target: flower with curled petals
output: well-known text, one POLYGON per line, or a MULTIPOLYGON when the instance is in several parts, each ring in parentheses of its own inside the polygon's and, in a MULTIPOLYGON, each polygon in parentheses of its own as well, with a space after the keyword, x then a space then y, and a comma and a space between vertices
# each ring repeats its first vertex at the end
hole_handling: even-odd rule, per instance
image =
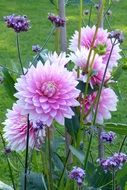
MULTIPOLYGON (((114 91, 110 88, 103 88, 101 94, 98 106, 97 116, 96 119, 96 123, 99 124, 103 124, 105 118, 106 119, 111 119, 111 113, 109 112, 115 111, 116 111, 116 110, 118 99, 114 91)), ((86 118, 85 122, 91 123, 93 119, 93 115, 95 112, 96 108, 96 104, 93 106, 95 100, 97 95, 97 92, 96 91, 94 92, 86 97, 87 98, 83 100, 84 110, 84 111, 86 115, 89 111, 91 107, 92 105, 93 107, 93 111, 92 109, 86 118)))
MULTIPOLYGON (((27 115, 22 115, 22 109, 18 104, 14 104, 12 110, 8 110, 6 115, 6 119, 4 123, 3 123, 5 127, 4 126, 3 132, 4 130, 4 137, 8 144, 11 150, 14 150, 18 152, 20 151, 24 151, 26 147, 27 126, 27 115)), ((44 140, 45 135, 46 136, 45 132, 45 128, 46 126, 42 124, 41 126, 39 125, 38 124, 38 120, 36 123, 34 120, 34 122, 30 120, 29 137, 29 147, 33 149, 34 147, 37 148, 39 147, 44 140)))
POLYGON ((66 65, 70 60, 70 58, 66 56, 66 53, 64 52, 62 52, 58 55, 56 52, 52 53, 50 51, 50 53, 46 55, 46 59, 48 60, 52 63, 62 65, 66 65))
MULTIPOLYGON (((109 35, 108 31, 103 29, 104 28, 99 28, 97 34, 96 39, 94 44, 94 48, 95 48, 99 45, 103 45, 106 46, 106 50, 104 54, 102 56, 103 64, 106 64, 108 60, 112 46, 112 42, 111 41, 108 37, 109 37, 109 35)), ((91 29, 91 27, 88 26, 86 27, 81 28, 81 44, 80 42, 81 47, 85 47, 86 49, 90 49, 91 47, 91 46, 95 32, 96 28, 94 25, 91 29)), ((108 69, 109 68, 111 71, 113 67, 117 66, 118 62, 119 59, 121 58, 120 53, 121 49, 119 48, 119 44, 118 44, 114 46, 109 63, 108 69)), ((76 31, 75 32, 71 39, 70 40, 70 44, 69 49, 72 51, 76 51, 78 47, 78 39, 79 33, 80 32, 76 31)))
POLYGON ((29 114, 30 119, 40 120, 49 127, 51 125, 54 119, 59 123, 63 125, 64 125, 64 118, 71 118, 75 114, 74 113, 71 108, 79 105, 79 103, 76 99, 79 95, 80 92, 76 87, 78 83, 75 78, 72 72, 68 71, 64 66, 65 65, 60 65, 56 63, 51 64, 49 60, 47 60, 44 65, 40 62, 38 62, 36 67, 32 66, 27 73, 27 74, 18 79, 16 84, 15 85, 16 90, 19 91, 14 95, 19 99, 18 102, 20 106, 24 108, 24 114, 29 114))
MULTIPOLYGON (((92 52, 90 60, 90 62, 88 70, 89 70, 91 66, 92 70, 90 81, 90 84, 93 89, 94 84, 95 85, 98 85, 102 83, 102 81, 105 69, 105 65, 102 62, 102 57, 96 54, 94 60, 93 64, 92 61, 94 55, 94 52, 92 52), (92 63, 92 67, 91 65, 92 63)), ((73 53, 71 53, 69 58, 74 62, 76 66, 77 66, 82 70, 80 75, 79 80, 83 80, 81 81, 86 82, 88 77, 87 65, 87 61, 89 53, 89 52, 90 51, 85 48, 81 47, 80 51, 79 49, 73 53)), ((105 82, 107 82, 110 78, 110 74, 109 70, 107 70, 105 78, 105 82)))

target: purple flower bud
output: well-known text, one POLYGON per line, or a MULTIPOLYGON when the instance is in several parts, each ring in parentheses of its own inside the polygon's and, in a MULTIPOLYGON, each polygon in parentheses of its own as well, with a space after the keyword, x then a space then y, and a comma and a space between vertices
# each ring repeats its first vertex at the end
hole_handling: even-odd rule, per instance
POLYGON ((36 53, 37 53, 41 52, 42 48, 38 45, 33 45, 32 47, 32 51, 36 53))
POLYGON ((4 18, 5 24, 6 22, 7 27, 14 29, 14 31, 18 33, 28 31, 29 27, 30 29, 29 22, 30 21, 28 21, 26 16, 22 16, 13 14, 12 15, 6 16, 4 18))
POLYGON ((100 6, 97 2, 94 6, 97 10, 101 7, 100 6))
POLYGON ((83 14, 84 12, 84 15, 89 15, 89 10, 84 10, 83 14))
POLYGON ((116 138, 116 134, 114 132, 110 131, 108 132, 102 132, 100 138, 102 141, 110 143, 116 138))
POLYGON ((120 43, 122 43, 124 40, 124 36, 122 31, 121 31, 115 30, 117 31, 111 31, 111 32, 108 37, 108 38, 113 39, 114 38, 115 39, 120 43))
POLYGON ((113 156, 109 157, 106 159, 101 159, 101 160, 99 159, 97 160, 104 170, 105 172, 110 171, 112 171, 114 169, 116 170, 121 169, 124 163, 127 162, 127 155, 123 153, 115 153, 113 156))
POLYGON ((76 167, 73 167, 73 169, 69 174, 69 178, 75 180, 79 186, 82 185, 85 175, 85 172, 82 168, 78 167, 74 166, 76 167))
POLYGON ((57 16, 53 14, 49 14, 48 19, 49 20, 57 27, 64 27, 65 21, 64 19, 59 16, 57 16))
POLYGON ((11 151, 10 147, 6 146, 4 152, 6 153, 4 154, 8 154, 12 152, 11 151))
POLYGON ((112 15, 112 11, 110 10, 108 10, 107 13, 108 16, 111 16, 112 15))

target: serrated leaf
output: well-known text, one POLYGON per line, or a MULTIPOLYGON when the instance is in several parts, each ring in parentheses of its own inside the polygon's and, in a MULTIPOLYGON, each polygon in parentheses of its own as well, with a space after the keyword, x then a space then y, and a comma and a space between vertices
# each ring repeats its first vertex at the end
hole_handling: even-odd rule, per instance
POLYGON ((13 96, 14 94, 15 92, 16 94, 16 90, 14 86, 15 82, 14 80, 6 68, 3 68, 2 70, 4 77, 3 86, 4 84, 5 90, 6 90, 8 94, 11 99, 15 100, 17 99, 13 96))
POLYGON ((127 135, 127 124, 115 123, 105 123, 105 130, 112 131, 121 135, 127 135))
POLYGON ((78 158, 78 159, 83 165, 85 157, 83 152, 70 145, 69 147, 73 155, 78 158))

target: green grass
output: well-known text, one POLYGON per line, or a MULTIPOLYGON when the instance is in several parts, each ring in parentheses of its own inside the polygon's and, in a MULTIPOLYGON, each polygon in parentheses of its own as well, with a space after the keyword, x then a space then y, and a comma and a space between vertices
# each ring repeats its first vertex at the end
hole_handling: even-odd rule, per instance
MULTIPOLYGON (((53 5, 47 0, 20 0, 22 1, 16 0, 0 0, 0 10, 1 8, 0 15, 1 20, 0 23, 0 64, 6 66, 10 68, 16 69, 19 64, 17 57, 16 42, 16 38, 15 34, 12 30, 7 28, 2 20, 4 15, 5 16, 13 13, 27 15, 31 23, 31 28, 28 32, 20 34, 20 44, 22 57, 24 66, 28 64, 28 61, 32 60, 33 55, 31 48, 33 44, 38 44, 42 45, 47 37, 51 27, 51 23, 47 19, 47 14, 50 12, 56 12, 53 5)), ((118 85, 120 89, 122 98, 118 106, 118 111, 113 114, 113 121, 127 123, 127 111, 126 107, 127 97, 127 71, 123 71, 123 72, 118 82, 118 85)), ((112 29, 118 29, 123 30, 123 31, 127 37, 127 23, 126 14, 127 0, 121 0, 120 2, 115 4, 112 9, 113 13, 112 17, 109 19, 112 24, 112 29)), ((77 4, 67 6, 67 29, 68 39, 73 34, 74 30, 78 29, 78 20, 79 8, 77 4)), ((4 121, 6 110, 7 108, 11 108, 13 102, 9 98, 2 85, 0 87, 0 123, 4 121)), ((9 177, 8 170, 6 163, 5 157, 2 150, 2 146, 0 145, 1 149, 0 154, 0 180, 10 183, 9 177)), ((54 34, 48 43, 46 48, 52 51, 55 51, 54 34)), ((123 47, 127 49, 127 43, 125 39, 123 47)), ((87 22, 87 15, 85 19, 86 24, 87 22)), ((88 8, 88 6, 85 7, 88 8)), ((2 130, 2 124, 1 127, 2 130)))

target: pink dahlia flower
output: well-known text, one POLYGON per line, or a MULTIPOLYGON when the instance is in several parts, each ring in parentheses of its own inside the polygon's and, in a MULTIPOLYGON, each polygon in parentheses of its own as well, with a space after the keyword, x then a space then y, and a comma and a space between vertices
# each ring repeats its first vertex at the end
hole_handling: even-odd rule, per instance
MULTIPOLYGON (((102 28, 99 28, 98 31, 96 39, 94 45, 94 47, 97 47, 99 45, 106 45, 106 51, 103 56, 102 54, 103 63, 106 64, 109 57, 110 52, 112 45, 111 40, 108 38, 109 34, 107 31, 102 28)), ((96 27, 94 25, 91 29, 88 25, 87 27, 83 27, 81 30, 81 47, 86 47, 84 48, 90 49, 93 39, 96 27)), ((117 61, 121 58, 120 53, 121 49, 119 48, 119 44, 118 44, 116 45, 115 45, 111 56, 109 64, 109 68, 111 69, 116 66, 117 66, 118 62, 117 61)), ((69 49, 72 51, 76 51, 78 47, 78 40, 79 32, 77 31, 76 30, 70 41, 70 44, 69 49)))
MULTIPOLYGON (((116 111, 116 107, 117 105, 118 99, 115 93, 112 89, 108 88, 103 88, 101 94, 100 100, 99 102, 98 111, 96 119, 96 123, 101 124, 103 124, 105 118, 106 119, 111 119, 111 113, 109 112, 116 111)), ((83 100, 83 102, 85 110, 85 114, 87 114, 93 104, 97 94, 97 92, 95 92, 87 96, 85 100, 83 100)), ((89 115, 87 117, 85 122, 90 122, 91 124, 93 117, 93 115, 95 111, 96 107, 96 105, 94 105, 93 111, 90 111, 89 115)))
MULTIPOLYGON (((20 151, 24 151, 26 147, 26 143, 27 125, 27 115, 22 115, 22 109, 18 104, 14 104, 12 110, 8 110, 6 116, 7 117, 4 123, 3 124, 5 125, 4 130, 4 137, 8 143, 8 145, 11 149, 12 150, 20 151)), ((44 141, 45 133, 45 127, 42 123, 38 121, 35 123, 30 120, 29 139, 29 147, 32 148, 38 148, 43 141, 44 141)))
POLYGON ((50 64, 50 61, 46 61, 45 65, 44 65, 40 62, 38 62, 37 67, 32 66, 29 70, 27 74, 18 79, 16 84, 15 85, 16 88, 18 92, 14 95, 19 99, 18 102, 20 106, 24 108, 24 114, 29 114, 30 118, 30 119, 41 120, 45 125, 50 126, 54 119, 58 122, 63 125, 64 123, 64 118, 71 118, 75 114, 74 113, 71 108, 79 105, 79 103, 76 99, 79 95, 80 92, 76 87, 78 83, 75 78, 72 72, 70 72, 62 65, 57 64, 59 63, 54 63, 50 64))
MULTIPOLYGON (((87 49, 82 47, 79 51, 79 49, 73 53, 70 54, 70 60, 72 60, 75 64, 77 67, 78 65, 80 69, 81 67, 81 73, 84 73, 82 74, 81 74, 79 79, 83 81, 84 82, 86 82, 87 81, 88 73, 89 72, 85 73, 86 69, 87 61, 89 53, 89 49, 88 51, 87 49)), ((102 57, 101 57, 96 54, 92 67, 92 75, 90 80, 90 84, 92 88, 93 86, 94 85, 101 84, 103 77, 105 69, 105 66, 102 62, 102 57)), ((105 82, 107 82, 110 78, 110 73, 107 69, 107 72, 105 78, 105 82)), ((89 66, 90 67, 92 59, 93 59, 93 52, 92 52, 89 66)))
POLYGON ((55 52, 53 53, 49 53, 47 56, 47 60, 48 60, 52 63, 61 65, 65 65, 70 61, 69 57, 66 57, 66 53, 64 52, 60 53, 59 55, 55 52))

